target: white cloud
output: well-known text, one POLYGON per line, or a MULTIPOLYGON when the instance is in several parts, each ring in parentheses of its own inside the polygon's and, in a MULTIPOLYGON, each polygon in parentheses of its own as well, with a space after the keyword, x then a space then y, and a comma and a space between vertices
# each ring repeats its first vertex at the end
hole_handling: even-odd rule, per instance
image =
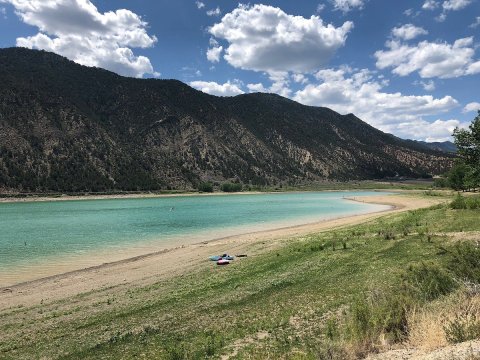
POLYGON ((247 88, 248 88, 250 92, 269 92, 267 88, 266 89, 262 83, 250 83, 252 84, 247 84, 247 88))
MULTIPOLYGON (((289 74, 288 72, 277 72, 269 75, 269 79, 272 83, 270 87, 266 87, 261 83, 255 83, 247 84, 247 88, 248 88, 250 92, 254 92, 275 93, 285 97, 291 97, 292 91, 289 86, 290 85, 289 74)), ((297 82, 304 84, 308 82, 308 79, 302 74, 292 74, 292 79, 297 82)))
POLYGON ((195 3, 198 9, 201 9, 205 7, 205 4, 203 2, 199 1, 195 1, 195 3))
POLYGON ((473 38, 469 37, 456 40, 453 44, 443 43, 433 43, 425 41, 419 43, 415 46, 406 45, 396 40, 388 41, 386 45, 388 50, 375 52, 376 61, 376 65, 379 69, 392 68, 393 73, 401 76, 405 76, 417 71, 422 78, 431 78, 435 77, 444 78, 452 78, 467 75, 475 74, 480 72, 480 61, 475 61, 473 58, 475 51, 473 47, 473 38))
POLYGON ((215 82, 198 81, 194 81, 189 83, 189 85, 201 91, 212 95, 221 96, 233 96, 245 93, 238 85, 229 81, 223 84, 219 84, 215 82))
POLYGON ((446 0, 448 1, 444 1, 442 5, 443 9, 449 11, 457 11, 462 9, 466 7, 471 3, 472 3, 472 0, 446 0))
POLYGON ((318 14, 322 12, 325 9, 326 5, 324 4, 318 4, 317 8, 316 9, 316 13, 318 13, 318 14))
POLYGON ((4 7, 0 7, 0 15, 5 19, 7 19, 6 13, 6 9, 4 7))
POLYGON ((395 134, 400 137, 405 138, 411 138, 419 140, 423 140, 429 142, 442 142, 452 140, 451 137, 453 130, 457 127, 464 127, 465 124, 461 123, 460 121, 455 119, 445 120, 438 119, 433 122, 428 122, 422 119, 413 122, 401 123, 395 126, 395 134))
POLYGON ((207 11, 206 14, 209 16, 220 16, 221 14, 222 13, 220 8, 218 7, 214 9, 212 9, 207 11))
POLYGON ((443 22, 445 21, 447 16, 445 12, 442 13, 436 17, 435 16, 435 21, 439 22, 443 22))
POLYGON ((415 38, 421 35, 425 35, 429 32, 420 27, 415 26, 412 24, 406 24, 399 27, 396 27, 392 29, 392 35, 397 38, 405 40, 410 40, 415 38))
POLYGON ((17 15, 27 24, 38 27, 40 32, 33 36, 17 38, 17 46, 42 49, 60 54, 78 63, 89 66, 96 66, 108 69, 123 75, 140 77, 146 74, 160 75, 154 71, 149 59, 143 56, 135 56, 131 48, 145 48, 152 47, 156 42, 158 38, 147 33, 147 23, 138 15, 125 9, 100 13, 90 0, 52 0, 48 1, 34 0, 5 0, 15 7, 17 15))
POLYGON ((292 16, 275 7, 263 5, 239 5, 236 9, 224 16, 220 23, 214 24, 209 30, 212 35, 219 39, 224 39, 229 43, 226 49, 224 58, 229 64, 237 68, 271 73, 280 71, 305 72, 315 70, 326 64, 338 49, 344 45, 348 33, 354 25, 348 21, 338 28, 330 24, 326 25, 318 16, 312 16, 308 19, 300 16, 292 16))
POLYGON ((219 62, 221 53, 222 53, 223 49, 222 45, 218 47, 209 48, 206 54, 207 55, 207 59, 211 62, 219 62))
POLYGON ((480 110, 480 103, 478 102, 471 102, 466 105, 462 111, 464 113, 472 112, 476 112, 480 110))
MULTIPOLYGON (((458 101, 448 95, 442 98, 435 98, 430 95, 414 96, 404 95, 399 92, 389 93, 382 90, 384 86, 382 79, 374 78, 374 73, 365 69, 355 71, 349 68, 342 68, 337 70, 329 69, 322 70, 316 73, 318 83, 306 85, 302 90, 296 92, 293 99, 303 104, 315 106, 325 106, 344 114, 353 113, 366 122, 384 131, 408 138, 425 139, 433 134, 430 130, 430 123, 424 119, 424 116, 431 116, 446 112, 458 106, 458 101)), ((450 126, 441 130, 440 122, 436 122, 434 126, 436 130, 435 137, 441 138, 450 136, 450 126)))
MULTIPOLYGON (((446 20, 448 11, 458 11, 463 9, 472 3, 475 0, 446 0, 441 5, 443 10, 441 14, 434 18, 438 22, 443 22, 446 20)), ((433 10, 440 6, 439 2, 428 0, 424 4, 424 9, 433 10), (431 3, 432 6, 425 6, 431 3)))
POLYGON ((470 25, 469 27, 473 29, 478 28, 476 27, 480 26, 480 16, 478 16, 477 18, 476 16, 475 22, 470 25))
POLYGON ((438 1, 432 0, 426 0, 422 6, 422 9, 427 10, 433 10, 439 7, 440 5, 438 1))
POLYGON ((269 74, 269 78, 272 82, 272 84, 270 88, 269 87, 269 92, 275 93, 285 97, 290 97, 291 94, 290 83, 288 72, 283 72, 279 71, 281 72, 272 72, 269 74))
POLYGON ((215 39, 211 38, 209 42, 209 43, 211 47, 208 49, 206 54, 207 56, 208 61, 213 62, 219 62, 221 53, 222 53, 223 49, 215 39))
POLYGON ((332 4, 334 5, 334 9, 342 11, 343 13, 347 13, 355 8, 362 9, 365 3, 365 0, 331 0, 332 4))
POLYGON ((292 75, 292 79, 297 83, 305 84, 308 83, 308 79, 306 78, 304 74, 297 73, 292 75))
POLYGON ((431 91, 435 90, 436 86, 435 87, 435 83, 433 80, 430 80, 426 81, 422 81, 414 82, 415 85, 421 85, 425 91, 431 91))

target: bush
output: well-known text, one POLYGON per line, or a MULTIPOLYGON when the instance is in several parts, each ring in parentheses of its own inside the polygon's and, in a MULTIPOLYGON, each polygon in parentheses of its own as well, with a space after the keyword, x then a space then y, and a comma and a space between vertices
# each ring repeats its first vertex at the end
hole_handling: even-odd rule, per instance
POLYGON ((477 319, 475 315, 469 314, 472 316, 465 316, 465 314, 457 314, 454 319, 448 322, 444 327, 444 329, 447 341, 451 343, 461 343, 466 341, 478 339, 480 336, 480 319, 477 319))
POLYGON ((386 335, 392 342, 396 342, 404 340, 407 334, 407 312, 411 308, 413 303, 411 298, 400 292, 387 292, 389 293, 377 292, 356 300, 350 308, 350 313, 349 330, 351 337, 359 343, 363 343, 364 345, 376 343, 380 335, 386 335))
POLYGON ((213 192, 213 184, 209 182, 201 182, 198 186, 198 191, 201 192, 206 192, 210 193, 213 192))
POLYGON ((462 195, 458 194, 457 194, 453 201, 450 203, 450 207, 453 209, 467 209, 467 206, 465 198, 462 195))
POLYGON ((467 208, 470 209, 480 209, 480 198, 478 197, 470 197, 466 199, 467 204, 467 208))
POLYGON ((242 184, 238 183, 230 183, 226 182, 228 183, 223 183, 221 186, 221 190, 224 192, 240 192, 242 189, 242 184))
POLYGON ((453 291, 457 285, 452 276, 437 264, 430 262, 423 262, 417 265, 411 265, 402 276, 404 291, 411 296, 421 301, 430 301, 447 294, 453 291))
POLYGON ((449 184, 448 185, 448 180, 445 178, 442 177, 434 179, 434 187, 437 188, 447 188, 449 184))
POLYGON ((451 258, 449 262, 448 267, 456 276, 462 280, 467 280, 477 284, 480 283, 480 248, 477 246, 469 242, 465 242, 456 244, 451 253, 451 258))

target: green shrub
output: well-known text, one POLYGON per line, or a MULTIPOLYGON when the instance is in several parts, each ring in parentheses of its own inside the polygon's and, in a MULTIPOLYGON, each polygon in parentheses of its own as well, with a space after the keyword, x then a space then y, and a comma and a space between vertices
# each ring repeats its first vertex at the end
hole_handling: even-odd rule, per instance
POLYGON ((377 342, 379 336, 383 334, 387 336, 391 341, 396 342, 404 340, 407 334, 407 314, 413 303, 411 298, 399 291, 389 291, 386 293, 383 292, 371 294, 362 298, 358 298, 352 305, 350 309, 349 332, 353 340, 364 344, 377 342))
POLYGON ((480 319, 477 319, 475 315, 469 316, 459 315, 457 314, 455 318, 447 323, 444 327, 444 329, 447 341, 451 343, 459 343, 471 340, 478 339, 480 336, 480 319))
POLYGON ((201 182, 198 186, 198 191, 201 192, 206 192, 210 193, 213 192, 213 184, 209 182, 201 182))
POLYGON ((403 286, 405 293, 412 297, 421 301, 430 301, 447 294, 454 290, 457 285, 451 275, 438 265, 432 262, 422 262, 422 263, 410 266, 402 276, 403 286))
POLYGON ((480 207, 480 197, 474 196, 476 197, 471 196, 466 199, 467 207, 469 209, 479 209, 480 207))
POLYGON ((224 192, 240 192, 242 189, 242 184, 238 183, 230 183, 226 182, 228 183, 223 183, 221 186, 221 190, 224 192))
POLYGON ((465 198, 462 195, 458 194, 457 194, 454 199, 450 204, 450 207, 453 209, 467 209, 467 206, 465 198))
POLYGON ((445 178, 442 177, 434 179, 434 187, 439 188, 447 188, 449 184, 448 185, 448 180, 445 178))
POLYGON ((462 280, 468 280, 478 284, 480 281, 480 248, 477 246, 469 242, 463 242, 455 245, 451 253, 451 258, 449 262, 448 267, 456 276, 462 280))

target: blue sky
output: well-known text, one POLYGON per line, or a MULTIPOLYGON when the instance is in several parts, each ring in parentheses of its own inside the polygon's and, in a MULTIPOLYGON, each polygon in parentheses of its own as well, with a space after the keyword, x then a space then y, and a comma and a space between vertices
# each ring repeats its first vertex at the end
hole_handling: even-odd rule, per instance
POLYGON ((126 76, 169 78, 179 79, 198 89, 215 95, 228 96, 257 91, 277 93, 308 105, 329 107, 343 114, 352 112, 373 126, 401 137, 432 141, 448 140, 454 127, 468 125, 480 107, 480 0, 381 0, 267 1, 244 4, 227 0, 158 0, 0 0, 0 47, 22 46, 53 51, 84 65, 102 67, 126 76))

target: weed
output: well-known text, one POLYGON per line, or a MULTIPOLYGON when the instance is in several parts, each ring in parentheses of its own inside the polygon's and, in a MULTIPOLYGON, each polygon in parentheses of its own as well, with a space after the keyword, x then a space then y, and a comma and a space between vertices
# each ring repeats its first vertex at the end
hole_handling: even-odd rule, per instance
POLYGON ((339 331, 337 323, 335 319, 331 318, 327 320, 326 324, 325 333, 326 337, 330 340, 335 340, 339 335, 339 331))
POLYGON ((457 314, 453 320, 448 321, 444 328, 445 334, 448 342, 453 343, 459 343, 467 341, 476 339, 480 337, 480 320, 474 315, 469 316, 465 316, 465 314, 457 314))
POLYGON ((471 281, 475 283, 480 283, 480 248, 477 246, 469 242, 463 242, 455 245, 452 251, 452 255, 448 267, 459 279, 471 281))
POLYGON ((457 285, 453 278, 438 264, 431 262, 422 262, 419 264, 409 266, 406 272, 402 275, 403 289, 409 295, 421 301, 430 301, 447 294, 453 291, 457 286, 457 285))

